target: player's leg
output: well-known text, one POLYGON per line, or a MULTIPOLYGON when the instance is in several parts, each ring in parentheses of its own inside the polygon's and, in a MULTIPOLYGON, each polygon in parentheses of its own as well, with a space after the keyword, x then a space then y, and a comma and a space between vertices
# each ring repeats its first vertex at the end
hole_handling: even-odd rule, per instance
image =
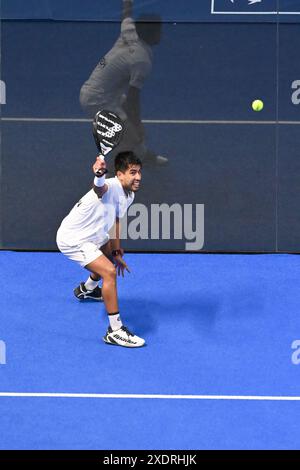
POLYGON ((168 162, 167 158, 156 153, 152 151, 147 147, 144 127, 142 121, 135 122, 129 118, 130 114, 129 110, 135 107, 135 105, 132 101, 133 95, 129 93, 123 103, 124 109, 127 115, 126 125, 126 129, 128 138, 128 142, 130 143, 130 148, 124 150, 130 150, 134 152, 141 160, 143 165, 160 166, 166 165, 168 162))
MULTIPOLYGON (((98 284, 102 277, 95 272, 91 272, 86 282, 81 282, 79 286, 74 289, 74 295, 81 301, 86 300, 90 300, 103 301, 102 290, 98 284)), ((101 247, 101 252, 112 262, 113 262, 111 242, 109 240, 106 244, 101 247)))
MULTIPOLYGON (((90 261, 102 254, 95 244, 89 242, 79 246, 70 244, 68 240, 65 239, 65 235, 60 228, 57 233, 56 243, 59 249, 66 257, 78 263, 83 267, 90 261)), ((103 301, 101 290, 98 285, 100 278, 97 273, 91 273, 87 280, 85 282, 81 282, 79 286, 74 289, 74 294, 80 301, 88 299, 103 301)))
MULTIPOLYGON (((105 305, 108 315, 114 315, 119 313, 117 294, 116 271, 115 267, 111 261, 103 254, 96 259, 85 266, 90 272, 102 278, 102 294, 105 305)), ((121 322, 119 327, 122 325, 121 322)))
POLYGON ((99 276, 95 273, 91 273, 88 278, 85 282, 81 282, 79 286, 77 286, 74 290, 74 294, 77 299, 81 301, 89 300, 102 301, 103 301, 102 292, 102 291, 98 284, 101 278, 100 276, 99 276))
POLYGON ((110 325, 105 336, 103 338, 106 343, 128 347, 139 347, 144 345, 145 341, 129 331, 122 323, 119 311, 117 292, 117 282, 116 278, 117 276, 115 267, 111 261, 104 255, 102 255, 84 267, 90 271, 101 277, 103 281, 102 286, 102 294, 109 320, 110 325))
POLYGON ((136 347, 143 346, 145 342, 143 339, 138 337, 133 334, 122 324, 119 312, 117 293, 116 270, 113 262, 108 259, 111 255, 111 247, 109 242, 103 245, 100 250, 94 243, 87 242, 79 246, 71 246, 67 244, 60 238, 62 238, 58 233, 57 240, 57 245, 61 252, 70 259, 80 264, 91 272, 91 278, 97 282, 101 277, 103 280, 103 297, 109 319, 110 325, 104 338, 104 341, 110 344, 114 344, 129 347, 136 347), (103 252, 107 253, 104 256, 103 252))

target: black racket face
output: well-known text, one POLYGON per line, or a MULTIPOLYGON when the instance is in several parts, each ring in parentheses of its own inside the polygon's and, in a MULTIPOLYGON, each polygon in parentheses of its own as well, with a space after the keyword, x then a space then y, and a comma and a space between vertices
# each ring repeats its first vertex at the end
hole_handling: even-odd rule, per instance
POLYGON ((102 110, 97 113, 94 119, 93 124, 93 133, 96 145, 100 153, 105 156, 114 148, 118 145, 122 137, 123 131, 123 123, 121 119, 115 114, 111 112, 106 110, 102 110))

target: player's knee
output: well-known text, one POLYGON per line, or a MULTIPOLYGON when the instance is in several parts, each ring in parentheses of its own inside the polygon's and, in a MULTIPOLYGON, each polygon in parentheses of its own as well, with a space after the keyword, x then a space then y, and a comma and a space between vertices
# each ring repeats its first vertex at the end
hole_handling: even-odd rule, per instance
POLYGON ((116 276, 117 276, 115 267, 112 265, 111 267, 107 268, 106 272, 106 276, 107 280, 114 281, 116 280, 116 276))
POLYGON ((114 280, 116 280, 117 274, 116 269, 113 265, 110 271, 110 277, 114 280))

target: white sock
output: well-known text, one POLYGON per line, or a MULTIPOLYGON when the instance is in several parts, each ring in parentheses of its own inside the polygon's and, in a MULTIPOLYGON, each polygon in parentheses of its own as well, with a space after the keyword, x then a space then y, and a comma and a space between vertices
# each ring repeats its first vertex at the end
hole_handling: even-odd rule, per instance
POLYGON ((123 324, 122 323, 119 312, 118 312, 114 314, 109 314, 108 316, 110 324, 111 327, 113 331, 115 331, 121 328, 123 324))
POLYGON ((88 290, 86 291, 93 291, 98 285, 99 281, 97 281, 93 280, 89 275, 89 277, 85 283, 85 285, 84 283, 86 289, 88 290))

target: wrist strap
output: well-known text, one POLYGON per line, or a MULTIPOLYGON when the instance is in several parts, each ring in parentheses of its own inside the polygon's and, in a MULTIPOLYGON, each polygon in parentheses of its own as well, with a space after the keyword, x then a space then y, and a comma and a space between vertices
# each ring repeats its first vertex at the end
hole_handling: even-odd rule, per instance
POLYGON ((94 184, 96 187, 100 187, 104 186, 105 182, 105 174, 104 174, 100 176, 95 176, 94 180, 94 184))

